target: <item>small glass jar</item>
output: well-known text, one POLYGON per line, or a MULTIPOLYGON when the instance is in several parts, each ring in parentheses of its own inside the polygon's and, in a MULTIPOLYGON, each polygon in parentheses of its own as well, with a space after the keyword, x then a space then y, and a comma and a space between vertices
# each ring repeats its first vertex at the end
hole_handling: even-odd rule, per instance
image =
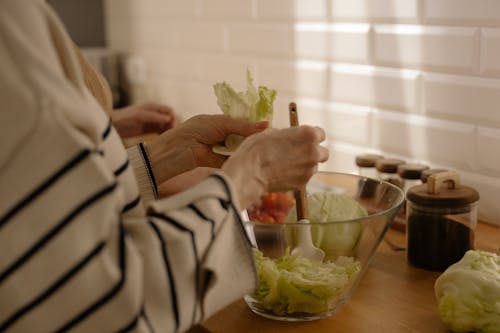
POLYGON ((460 184, 459 175, 454 172, 441 172, 429 176, 427 183, 409 189, 407 195, 407 208, 406 212, 407 220, 406 238, 407 262, 413 266, 433 271, 443 271, 452 264, 460 260, 467 250, 474 248, 474 234, 477 223, 477 210, 479 195, 475 189, 460 184))
POLYGON ((408 164, 405 163, 398 166, 397 170, 397 174, 399 175, 403 182, 403 189, 406 194, 409 188, 422 184, 421 177, 423 171, 424 171, 430 168, 427 165, 414 163, 408 164))
POLYGON ((381 155, 375 154, 364 154, 356 156, 355 162, 358 168, 358 175, 369 178, 378 179, 378 173, 375 167, 376 161, 385 158, 381 155))
MULTIPOLYGON (((402 183, 401 186, 406 195, 408 189, 414 186, 421 185, 422 183, 420 179, 422 171, 423 171, 429 168, 427 165, 421 164, 415 164, 413 163, 409 164, 406 163, 398 165, 397 169, 397 173, 402 183)), ((392 224, 391 223, 391 228, 404 232, 406 231, 406 204, 403 204, 397 214, 392 224)))
POLYGON ((398 166, 405 163, 405 161, 398 159, 387 159, 383 158, 385 159, 380 159, 376 161, 375 166, 378 173, 378 179, 389 182, 402 188, 403 183, 400 177, 398 176, 397 171, 398 166))

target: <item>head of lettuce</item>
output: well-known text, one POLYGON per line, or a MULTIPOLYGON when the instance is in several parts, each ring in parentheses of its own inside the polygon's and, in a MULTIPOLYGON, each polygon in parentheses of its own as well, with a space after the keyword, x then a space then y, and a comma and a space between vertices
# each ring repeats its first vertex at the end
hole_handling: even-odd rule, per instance
POLYGON ((442 322, 454 332, 500 333, 500 257, 493 253, 477 250, 468 250, 461 260, 447 268, 435 282, 435 293, 439 303, 439 312, 442 322))
MULTIPOLYGON (((213 86, 215 94, 217 98, 217 103, 224 114, 233 118, 252 122, 267 121, 271 122, 273 115, 273 103, 276 97, 276 90, 268 88, 264 86, 255 87, 249 70, 247 70, 247 90, 240 92, 235 91, 229 84, 225 82, 217 83, 213 86)), ((225 145, 231 151, 236 149, 238 145, 242 142, 244 138, 234 135, 230 135, 226 140, 225 145)))

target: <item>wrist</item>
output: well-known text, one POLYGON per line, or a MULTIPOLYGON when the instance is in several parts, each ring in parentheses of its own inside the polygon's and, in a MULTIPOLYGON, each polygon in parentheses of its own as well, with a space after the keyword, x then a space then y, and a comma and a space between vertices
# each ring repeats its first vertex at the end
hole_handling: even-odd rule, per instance
POLYGON ((171 178, 194 168, 193 156, 191 150, 186 148, 185 143, 181 142, 180 143, 175 140, 175 136, 170 138, 161 136, 155 140, 150 141, 146 144, 144 144, 145 149, 150 161, 152 172, 156 181, 156 184, 160 184, 171 178))
POLYGON ((240 207, 247 208, 258 202, 261 196, 265 193, 267 186, 265 179, 260 173, 260 168, 255 166, 255 161, 251 162, 247 161, 243 158, 236 157, 238 158, 231 158, 223 165, 222 170, 231 180, 238 195, 239 203, 240 207))

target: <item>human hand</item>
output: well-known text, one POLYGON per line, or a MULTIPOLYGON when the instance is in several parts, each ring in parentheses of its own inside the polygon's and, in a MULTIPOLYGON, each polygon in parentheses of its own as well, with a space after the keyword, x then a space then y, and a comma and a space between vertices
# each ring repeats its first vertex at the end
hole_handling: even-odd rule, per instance
POLYGON ((207 167, 199 167, 186 172, 173 177, 160 184, 157 188, 158 188, 158 197, 161 198, 167 197, 185 190, 205 179, 218 170, 219 169, 207 167))
POLYGON ((146 104, 133 105, 122 108, 116 109, 112 112, 111 121, 121 137, 126 138, 151 133, 161 133, 173 127, 175 122, 175 115, 173 109, 164 105, 153 103, 144 103, 146 104))
POLYGON ((163 133, 157 138, 147 143, 147 149, 157 183, 159 184, 176 175, 180 174, 198 167, 206 167, 219 168, 226 161, 226 157, 212 152, 212 146, 224 141, 229 134, 235 134, 247 137, 251 135, 262 131, 269 126, 268 122, 251 123, 246 121, 238 120, 222 115, 198 115, 182 123, 176 127, 163 133))
POLYGON ((327 161, 329 154, 328 149, 319 145, 325 138, 325 132, 319 127, 302 126, 278 130, 269 130, 246 139, 227 161, 221 169, 231 178, 238 194, 242 208, 247 208, 259 200, 260 196, 266 192, 297 189, 306 184, 310 177, 317 172, 318 163, 327 161))

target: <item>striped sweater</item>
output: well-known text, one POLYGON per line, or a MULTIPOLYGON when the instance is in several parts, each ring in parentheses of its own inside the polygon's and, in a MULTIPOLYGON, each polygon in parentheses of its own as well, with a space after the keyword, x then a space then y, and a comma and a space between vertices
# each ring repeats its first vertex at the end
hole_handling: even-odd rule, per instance
POLYGON ((192 188, 166 200, 154 200, 154 190, 146 156, 139 145, 125 150, 109 119, 86 87, 79 62, 72 43, 53 11, 41 0, 0 0, 0 332, 181 332, 255 288, 255 274, 249 243, 240 220, 231 182, 222 173, 216 174, 192 188))

